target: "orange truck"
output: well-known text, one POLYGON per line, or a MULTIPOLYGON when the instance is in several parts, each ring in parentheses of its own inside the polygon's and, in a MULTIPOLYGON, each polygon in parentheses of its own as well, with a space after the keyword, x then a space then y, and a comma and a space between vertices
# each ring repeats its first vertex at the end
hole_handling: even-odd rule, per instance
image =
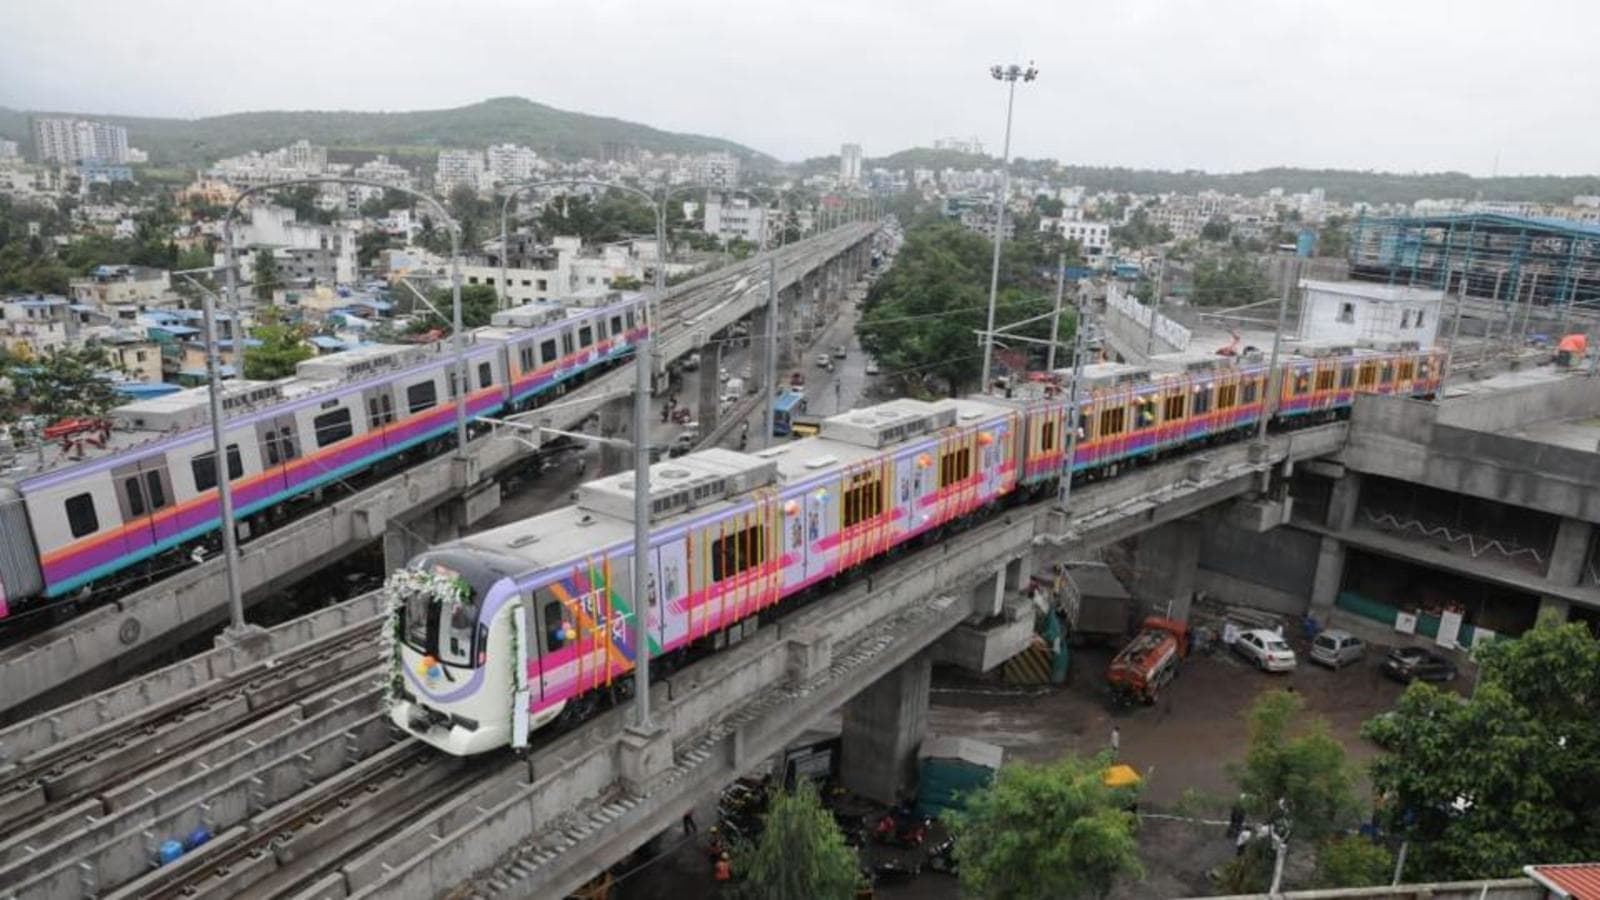
POLYGON ((1175 675, 1180 662, 1188 650, 1188 625, 1174 620, 1153 616, 1145 619, 1138 634, 1121 650, 1109 665, 1106 677, 1114 696, 1125 702, 1137 701, 1148 704, 1152 703, 1175 675))

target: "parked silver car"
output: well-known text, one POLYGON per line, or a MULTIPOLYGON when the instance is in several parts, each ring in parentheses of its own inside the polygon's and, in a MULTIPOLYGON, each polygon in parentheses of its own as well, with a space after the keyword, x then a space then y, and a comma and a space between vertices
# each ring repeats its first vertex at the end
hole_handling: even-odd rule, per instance
POLYGON ((1296 667, 1296 657, 1291 647, 1275 632, 1265 629, 1254 629, 1241 632, 1233 646, 1235 650, 1263 671, 1280 672, 1292 670, 1296 667))
POLYGON ((1359 638, 1341 629, 1329 629, 1318 634, 1311 644, 1310 657, 1313 661, 1326 665, 1336 670, 1364 658, 1367 645, 1359 638))

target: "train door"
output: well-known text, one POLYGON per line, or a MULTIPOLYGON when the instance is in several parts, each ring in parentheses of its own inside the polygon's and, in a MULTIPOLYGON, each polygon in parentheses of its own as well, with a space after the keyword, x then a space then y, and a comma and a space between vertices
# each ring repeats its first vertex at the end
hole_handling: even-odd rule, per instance
POLYGON ((793 590, 805 580, 807 552, 806 531, 806 517, 803 494, 793 494, 780 499, 779 506, 781 520, 777 542, 780 565, 782 590, 793 590))
POLYGON ((1008 418, 980 425, 976 438, 979 461, 980 483, 980 498, 986 501, 998 495, 1002 488, 1004 479, 1003 464, 1006 457, 1005 450, 1011 440, 1008 418))
POLYGON ((301 449, 298 441, 296 424, 292 415, 279 415, 258 422, 256 428, 257 437, 261 457, 264 480, 269 486, 269 495, 284 491, 290 487, 289 472, 290 463, 300 457, 301 449))
POLYGON ((833 574, 837 568, 838 542, 838 497, 839 483, 837 479, 830 479, 808 490, 803 496, 803 513, 805 521, 806 557, 805 578, 809 581, 833 574))
POLYGON ((393 391, 389 385, 365 389, 362 393, 362 406, 366 416, 367 432, 373 436, 376 447, 387 447, 390 442, 386 427, 396 421, 393 391))
POLYGON ((162 456, 117 466, 110 471, 124 527, 123 540, 125 551, 131 554, 149 547, 158 541, 155 513, 172 504, 173 497, 170 479, 162 456))

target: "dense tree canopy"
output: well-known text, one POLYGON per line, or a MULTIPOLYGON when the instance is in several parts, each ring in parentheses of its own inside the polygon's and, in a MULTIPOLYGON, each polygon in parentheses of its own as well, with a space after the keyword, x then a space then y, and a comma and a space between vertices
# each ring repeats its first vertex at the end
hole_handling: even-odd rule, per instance
POLYGON ((737 848, 733 858, 734 870, 741 882, 741 893, 755 900, 848 900, 853 897, 860 879, 857 854, 846 843, 831 813, 821 804, 817 791, 808 780, 801 779, 793 791, 774 794, 759 839, 752 845, 737 848))
POLYGON ((1386 797, 1380 816, 1387 828, 1411 840, 1405 880, 1488 878, 1515 875, 1523 864, 1589 861, 1600 857, 1600 682, 1600 644, 1581 623, 1560 625, 1545 621, 1516 640, 1495 641, 1481 652, 1478 685, 1469 699, 1419 683, 1408 688, 1392 713, 1367 722, 1365 733, 1387 750, 1372 765, 1373 785, 1386 797))
POLYGON ((1243 253, 1233 252, 1223 256, 1207 256, 1196 261, 1191 270, 1192 301, 1195 305, 1233 307, 1258 302, 1267 298, 1269 291, 1268 281, 1255 260, 1243 253))
MULTIPOLYGON (((978 332, 985 328, 992 246, 988 239, 954 223, 926 224, 909 231, 891 269, 871 288, 857 330, 864 349, 880 362, 886 372, 912 384, 932 374, 953 394, 972 385, 980 377, 982 352, 978 332)), ((1054 304, 1053 255, 1034 241, 1011 241, 1003 247, 996 317, 998 327, 1050 312, 1054 304)), ((1057 340, 1070 345, 1074 322, 1069 310, 1063 314, 1057 340)), ((1043 319, 1018 332, 1027 336, 1048 338, 1049 322, 1043 319)), ((1026 353, 1030 345, 1014 341, 1015 348, 1026 353)), ((1069 265, 1076 260, 1076 248, 1070 244, 1069 265)))
POLYGON ((1356 773, 1347 762, 1343 746, 1330 733, 1326 722, 1319 718, 1303 719, 1304 701, 1297 693, 1273 691, 1262 694, 1247 712, 1249 744, 1243 763, 1232 767, 1232 774, 1244 797, 1244 806, 1254 821, 1286 820, 1292 839, 1316 841, 1355 823, 1358 817, 1354 791, 1356 773))
POLYGON ((1104 772, 1110 761, 1108 756, 1086 759, 1068 756, 1048 764, 1010 763, 1001 768, 991 786, 968 797, 966 811, 954 815, 952 825, 963 888, 969 895, 997 900, 1058 900, 1103 896, 1119 877, 1139 875, 1135 816, 1125 809, 1129 802, 1128 789, 1109 789, 1104 783, 1104 772))
MULTIPOLYGON (((493 315, 500 307, 498 294, 493 286, 480 285, 461 285, 462 318, 464 326, 469 329, 489 325, 493 315)), ((447 333, 451 330, 453 319, 453 293, 449 287, 440 287, 428 292, 429 301, 438 311, 438 317, 419 303, 417 312, 420 313, 416 330, 428 330, 437 328, 447 333)))

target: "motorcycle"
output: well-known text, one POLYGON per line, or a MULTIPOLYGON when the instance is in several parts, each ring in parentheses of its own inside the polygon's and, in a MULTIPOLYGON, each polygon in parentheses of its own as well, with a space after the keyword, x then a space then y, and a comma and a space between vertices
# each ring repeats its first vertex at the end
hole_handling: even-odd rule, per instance
POLYGON ((874 835, 877 842, 884 845, 905 848, 914 848, 922 845, 931 826, 931 818, 898 818, 892 813, 887 813, 879 820, 874 835))
POLYGON ((928 859, 927 866, 930 870, 954 875, 959 874, 959 865, 954 854, 954 841, 951 837, 946 839, 929 848, 927 852, 928 859))

